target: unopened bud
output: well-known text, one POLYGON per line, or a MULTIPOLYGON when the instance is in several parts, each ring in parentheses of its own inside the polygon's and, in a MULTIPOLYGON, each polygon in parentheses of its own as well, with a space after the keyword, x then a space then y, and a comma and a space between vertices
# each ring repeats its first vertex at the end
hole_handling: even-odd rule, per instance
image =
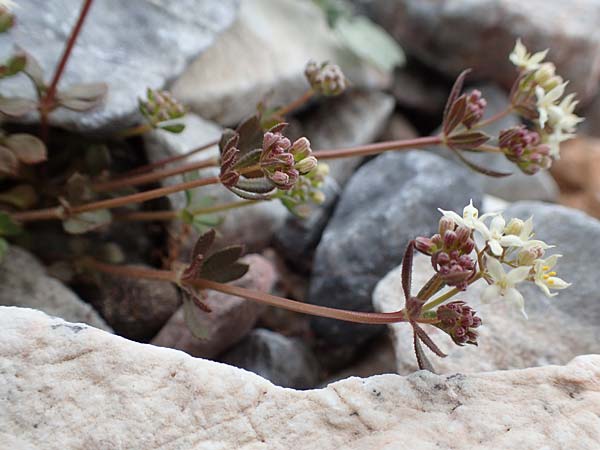
POLYGON ((540 68, 535 72, 534 77, 534 81, 539 85, 547 92, 551 90, 557 86, 563 83, 563 78, 556 74, 556 68, 554 64, 550 62, 545 63, 541 64, 540 68))
POLYGON ((517 262, 519 266, 530 266, 534 264, 535 260, 542 258, 545 252, 543 248, 539 246, 529 248, 520 250, 517 256, 517 262))
POLYGON ((442 236, 444 235, 446 231, 452 231, 455 229, 456 225, 454 221, 450 218, 443 216, 439 221, 438 233, 442 236))
POLYGON ((478 90, 473 90, 466 98, 466 112, 462 122, 467 128, 470 128, 480 121, 483 116, 485 109, 487 105, 487 101, 483 98, 481 92, 478 90))
POLYGON ((462 227, 459 227, 455 230, 459 243, 463 244, 467 242, 471 235, 471 231, 469 228, 461 226, 462 227))
POLYGON ((319 204, 317 205, 323 204, 326 199, 325 194, 321 191, 314 191, 310 193, 311 199, 314 203, 319 204))
POLYGON ((432 255, 437 249, 436 245, 433 243, 432 239, 424 237, 417 237, 415 240, 415 246, 418 251, 427 255, 432 255))
POLYGON ((317 159, 313 156, 309 156, 301 160, 296 163, 295 167, 300 173, 301 174, 306 174, 310 172, 317 167, 318 163, 317 159))
POLYGON ((448 230, 444 233, 443 237, 444 247, 448 249, 452 248, 457 244, 458 240, 457 234, 453 231, 448 230))
POLYGON ((299 161, 311 155, 312 151, 311 149, 310 142, 306 137, 301 137, 293 143, 291 148, 290 153, 294 155, 295 161, 299 161))
POLYGON ((514 218, 509 221, 510 222, 506 225, 504 230, 505 234, 513 235, 517 235, 518 236, 522 232, 524 225, 524 221, 520 219, 516 218, 514 218))

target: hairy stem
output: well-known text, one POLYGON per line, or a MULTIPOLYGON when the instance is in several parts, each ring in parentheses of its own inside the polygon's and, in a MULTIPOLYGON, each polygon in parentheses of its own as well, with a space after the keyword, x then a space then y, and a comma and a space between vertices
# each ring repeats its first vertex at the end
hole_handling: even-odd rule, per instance
POLYGON ((481 121, 474 126, 473 129, 478 129, 483 128, 489 125, 494 122, 503 118, 513 112, 514 108, 511 104, 507 108, 490 117, 487 119, 481 121))
POLYGON ((311 88, 295 100, 277 110, 274 114, 276 116, 284 116, 295 110, 306 103, 313 97, 314 93, 313 89, 311 88))
POLYGON ((196 162, 173 168, 156 171, 127 178, 120 178, 103 182, 94 183, 92 187, 96 192, 104 192, 131 186, 142 185, 161 180, 165 178, 205 168, 218 166, 219 162, 216 158, 212 158, 197 162, 196 162))
MULTIPOLYGON (((426 311, 432 309, 448 300, 463 291, 456 288, 454 288, 449 291, 445 293, 428 303, 423 306, 422 311, 426 311)), ((481 272, 474 277, 469 281, 469 285, 480 279, 482 276, 481 272)))

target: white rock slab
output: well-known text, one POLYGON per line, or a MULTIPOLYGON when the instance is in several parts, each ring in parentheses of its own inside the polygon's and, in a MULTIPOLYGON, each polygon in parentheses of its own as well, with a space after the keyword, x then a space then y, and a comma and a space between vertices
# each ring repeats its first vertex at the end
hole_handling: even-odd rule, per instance
POLYGON ((181 352, 136 343, 81 324, 71 324, 28 309, 0 308, 0 441, 5 448, 18 449, 245 449, 412 449, 453 448, 519 449, 562 448, 596 449, 600 438, 600 356, 579 357, 567 366, 467 375, 440 376, 421 371, 408 377, 385 375, 364 379, 350 378, 319 390, 301 391, 279 388, 256 375, 226 365, 190 357, 181 352))

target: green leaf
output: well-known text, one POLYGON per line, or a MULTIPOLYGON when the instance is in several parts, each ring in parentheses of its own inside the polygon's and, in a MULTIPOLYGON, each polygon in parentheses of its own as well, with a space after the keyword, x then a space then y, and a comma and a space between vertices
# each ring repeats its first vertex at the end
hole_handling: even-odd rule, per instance
POLYGON ((63 227, 66 232, 72 234, 82 234, 98 228, 111 222, 112 216, 109 210, 100 210, 82 213, 64 221, 63 223, 63 227))
POLYGON ((47 153, 45 144, 39 139, 33 135, 22 133, 18 134, 13 134, 6 138, 4 144, 14 152, 19 161, 25 164, 35 164, 47 160, 47 153))
POLYGON ((179 123, 178 124, 164 125, 158 125, 159 128, 172 133, 178 134, 184 131, 185 127, 185 124, 179 123))
POLYGON ((359 56, 370 61, 383 70, 390 71, 395 67, 404 64, 406 58, 402 49, 392 37, 382 28, 364 16, 358 16, 354 17, 340 17, 335 23, 335 29, 340 39, 344 42, 346 46, 359 56))
POLYGON ((187 327, 196 338, 201 339, 207 339, 208 335, 208 330, 205 319, 205 313, 195 304, 193 300, 186 295, 183 295, 183 303, 184 319, 187 327))
POLYGON ((6 213, 0 211, 0 235, 5 236, 14 236, 20 234, 22 230, 20 226, 12 220, 12 218, 6 213))
POLYGON ((0 239, 0 263, 3 261, 4 257, 8 250, 8 243, 5 239, 1 238, 0 239))
POLYGON ((1 193, 0 194, 0 202, 10 205, 22 210, 30 208, 36 204, 38 198, 34 188, 30 185, 21 184, 1 193))
POLYGON ((18 117, 23 116, 31 112, 36 110, 37 106, 37 102, 33 100, 25 98, 17 97, 0 97, 0 113, 12 117, 18 117))

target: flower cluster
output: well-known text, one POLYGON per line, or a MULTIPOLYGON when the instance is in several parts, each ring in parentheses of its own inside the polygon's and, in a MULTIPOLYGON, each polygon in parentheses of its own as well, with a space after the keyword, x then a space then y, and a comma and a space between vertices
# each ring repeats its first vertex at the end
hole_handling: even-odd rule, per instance
POLYGON ((345 76, 339 66, 326 62, 319 64, 313 61, 309 61, 305 69, 305 75, 312 89, 317 93, 324 96, 337 96, 344 92, 347 87, 348 82, 345 76))
POLYGON ((541 169, 549 169, 552 163, 552 159, 550 155, 550 149, 549 145, 541 143, 540 135, 536 131, 528 130, 525 126, 520 125, 501 131, 499 138, 499 146, 507 158, 518 166, 522 172, 531 175, 535 174, 541 169))
POLYGON ((174 123, 172 122, 183 117, 186 112, 184 107, 167 91, 155 90, 148 88, 146 94, 147 96, 145 100, 139 99, 139 110, 153 128, 158 128, 177 133, 181 132, 186 127, 181 123, 174 123))
POLYGON ((466 128, 471 128, 481 120, 484 114, 485 109, 487 105, 486 99, 482 97, 482 92, 476 89, 466 96, 466 111, 464 116, 462 119, 462 123, 466 128))
POLYGON ((298 216, 303 217, 308 216, 309 212, 308 203, 321 204, 325 201, 325 194, 320 190, 329 172, 329 166, 324 163, 319 163, 315 168, 300 178, 290 190, 284 191, 279 191, 278 196, 281 200, 283 204, 289 211, 298 216))
POLYGON ((437 318, 441 321, 437 326, 448 334, 456 344, 461 346, 466 344, 477 345, 477 332, 474 330, 479 327, 482 323, 481 319, 475 315, 476 313, 473 309, 462 301, 454 301, 440 306, 437 310, 437 318))
POLYGON ((415 247, 421 252, 430 256, 435 271, 439 275, 446 285, 454 286, 461 290, 466 290, 468 284, 468 280, 474 275, 475 263, 470 255, 474 249, 475 243, 471 237, 471 229, 464 226, 460 226, 451 218, 444 217, 440 220, 439 227, 439 232, 430 238, 426 238, 420 237, 415 240, 415 247))
POLYGON ((483 249, 474 248, 481 263, 480 274, 489 284, 482 294, 482 300, 486 301, 502 298, 517 305, 525 315, 523 297, 516 287, 520 283, 527 281, 533 282, 548 296, 558 295, 551 290, 563 289, 571 285, 559 278, 553 269, 560 255, 553 255, 545 259, 545 251, 552 247, 541 240, 534 239, 532 217, 525 221, 518 219, 512 219, 507 223, 500 213, 486 214, 480 217, 478 211, 471 203, 464 208, 462 217, 452 211, 440 210, 445 217, 455 222, 461 227, 466 227, 484 241, 483 249), (485 221, 491 218, 489 226, 485 221))
POLYGON ((275 126, 264 134, 262 151, 259 163, 260 167, 265 175, 278 189, 291 190, 299 179, 301 175, 307 174, 317 167, 317 159, 313 156, 308 139, 304 137, 299 138, 292 144, 290 140, 281 133, 287 124, 283 123, 275 126))
POLYGON ((575 94, 564 95, 568 81, 564 81, 562 77, 556 74, 556 66, 550 62, 543 62, 547 54, 548 50, 530 54, 520 40, 518 40, 510 57, 511 62, 519 68, 520 75, 512 90, 511 99, 513 106, 523 117, 534 122, 541 143, 548 146, 549 154, 552 159, 558 159, 560 155, 560 143, 573 137, 577 126, 583 119, 574 114, 574 109, 578 103, 575 99, 575 94))

